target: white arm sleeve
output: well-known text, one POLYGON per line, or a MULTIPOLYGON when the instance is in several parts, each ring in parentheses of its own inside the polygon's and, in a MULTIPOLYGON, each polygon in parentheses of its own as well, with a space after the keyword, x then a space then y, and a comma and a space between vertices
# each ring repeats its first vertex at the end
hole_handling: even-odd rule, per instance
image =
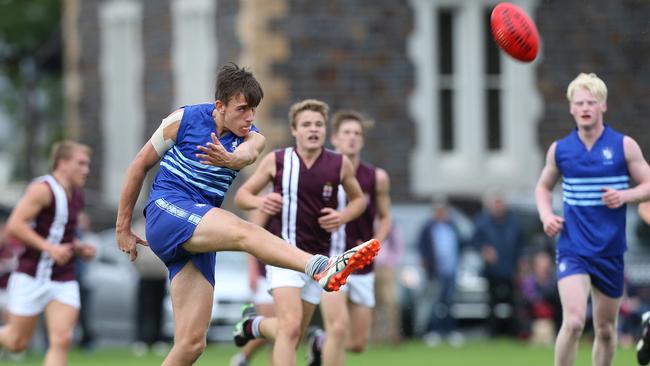
POLYGON ((153 134, 150 140, 153 146, 159 157, 161 157, 175 144, 175 140, 171 138, 165 139, 164 134, 164 129, 168 126, 176 122, 180 123, 183 115, 183 110, 179 110, 169 115, 169 116, 162 120, 162 122, 158 128, 153 134))

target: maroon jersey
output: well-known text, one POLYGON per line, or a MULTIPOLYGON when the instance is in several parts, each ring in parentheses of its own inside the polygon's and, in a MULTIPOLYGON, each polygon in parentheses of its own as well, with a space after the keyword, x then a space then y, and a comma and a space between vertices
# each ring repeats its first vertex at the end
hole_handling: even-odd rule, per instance
MULTIPOLYGON (((365 211, 356 219, 340 227, 339 230, 332 235, 332 248, 329 256, 340 254, 345 251, 373 238, 374 234, 374 223, 376 215, 376 169, 374 166, 361 162, 358 167, 356 173, 356 177, 364 194, 367 204, 365 211)), ((344 192, 341 188, 338 194, 338 209, 342 210, 348 202, 344 192)), ((373 268, 373 263, 354 273, 356 274, 362 274, 371 272, 373 268)))
MULTIPOLYGON (((35 180, 35 182, 44 182, 48 184, 53 197, 51 206, 44 209, 38 214, 33 223, 34 230, 52 244, 71 243, 75 237, 78 215, 83 207, 84 199, 82 190, 78 189, 73 191, 71 197, 67 196, 65 189, 50 175, 46 175, 35 180)), ((20 256, 17 271, 29 275, 38 279, 58 281, 69 281, 75 279, 74 258, 62 265, 57 265, 48 254, 25 244, 25 250, 20 256)))
POLYGON ((340 179, 343 155, 324 149, 311 167, 308 169, 293 147, 275 151, 276 167, 276 174, 273 183, 273 191, 282 194, 283 206, 281 212, 271 217, 268 224, 269 231, 310 254, 329 254, 331 234, 320 227, 318 219, 321 215, 320 210, 326 207, 337 209, 337 195, 340 179))

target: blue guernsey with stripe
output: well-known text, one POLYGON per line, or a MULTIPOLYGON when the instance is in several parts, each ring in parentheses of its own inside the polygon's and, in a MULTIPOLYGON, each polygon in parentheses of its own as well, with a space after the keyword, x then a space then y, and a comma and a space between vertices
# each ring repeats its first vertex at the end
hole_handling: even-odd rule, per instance
POLYGON ((577 129, 562 139, 557 141, 555 155, 556 163, 563 178, 562 182, 565 223, 558 242, 558 251, 573 253, 585 256, 597 256, 601 257, 623 254, 626 249, 625 227, 626 219, 626 205, 613 209, 607 208, 602 199, 604 187, 622 190, 630 187, 630 179, 624 152, 623 141, 624 135, 606 125, 603 132, 589 152, 578 136, 577 129))
MULTIPOLYGON (((159 171, 152 186, 152 190, 147 204, 153 201, 164 204, 169 198, 186 198, 200 204, 205 204, 218 207, 222 204, 225 194, 239 172, 232 169, 201 164, 195 154, 200 153, 197 147, 211 141, 211 132, 217 133, 212 113, 215 108, 214 104, 198 104, 183 107, 184 111, 177 134, 176 143, 161 159, 159 171)), ((220 143, 230 152, 234 151, 237 146, 244 141, 244 137, 239 137, 230 132, 226 132, 219 139, 220 143)), ((250 131, 258 131, 254 124, 250 131)))

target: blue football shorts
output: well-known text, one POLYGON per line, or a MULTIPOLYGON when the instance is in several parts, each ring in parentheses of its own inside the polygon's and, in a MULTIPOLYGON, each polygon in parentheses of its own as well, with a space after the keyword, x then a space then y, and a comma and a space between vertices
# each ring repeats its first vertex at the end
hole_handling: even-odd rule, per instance
POLYGON ((151 249, 165 264, 168 268, 170 281, 185 265, 190 259, 213 287, 215 283, 215 262, 216 256, 215 252, 194 254, 187 251, 182 246, 193 234, 196 227, 202 218, 213 206, 196 202, 182 198, 159 198, 154 201, 149 202, 145 208, 144 212, 146 219, 146 238, 151 249))
POLYGON ((624 264, 623 255, 618 255, 603 257, 591 257, 583 256, 572 253, 562 253, 558 252, 556 261, 557 267, 557 274, 558 280, 571 275, 580 274, 585 274, 590 276, 592 285, 609 297, 614 298, 618 298, 623 295, 624 287, 624 264))

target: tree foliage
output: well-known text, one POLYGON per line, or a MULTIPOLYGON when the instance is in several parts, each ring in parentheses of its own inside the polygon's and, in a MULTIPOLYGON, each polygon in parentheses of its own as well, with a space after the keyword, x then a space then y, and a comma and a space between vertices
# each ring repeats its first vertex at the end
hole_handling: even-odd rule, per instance
POLYGON ((4 145, 13 154, 22 158, 13 164, 18 178, 27 179, 34 175, 38 163, 42 161, 48 149, 48 135, 60 135, 62 124, 61 92, 62 67, 61 0, 0 0, 0 90, 0 99, 4 112, 11 119, 13 132, 4 145))

